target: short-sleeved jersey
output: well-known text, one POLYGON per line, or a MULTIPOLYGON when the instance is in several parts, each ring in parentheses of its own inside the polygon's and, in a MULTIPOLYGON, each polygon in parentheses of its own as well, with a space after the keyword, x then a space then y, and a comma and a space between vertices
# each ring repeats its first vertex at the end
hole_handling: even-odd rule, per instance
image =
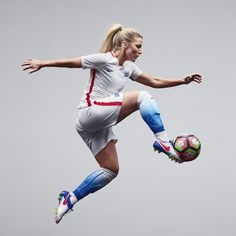
POLYGON ((138 76, 142 74, 142 72, 134 63, 130 61, 126 61, 122 66, 120 66, 118 60, 115 56, 113 52, 109 52, 107 53, 98 53, 85 56, 81 57, 82 64, 82 68, 86 69, 90 69, 90 76, 89 80, 84 89, 78 108, 88 107, 94 104, 98 100, 107 97, 112 96, 120 92, 125 86, 129 78, 130 79, 135 80, 138 76))

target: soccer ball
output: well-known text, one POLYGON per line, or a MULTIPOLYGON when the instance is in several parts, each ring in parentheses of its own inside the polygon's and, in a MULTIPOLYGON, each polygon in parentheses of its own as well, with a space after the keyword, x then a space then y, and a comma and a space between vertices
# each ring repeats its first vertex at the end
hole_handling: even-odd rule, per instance
POLYGON ((195 159, 199 156, 201 148, 201 144, 198 138, 194 135, 191 135, 185 134, 177 137, 176 138, 173 142, 173 146, 175 150, 179 155, 182 160, 186 162, 189 161, 191 161, 195 159))

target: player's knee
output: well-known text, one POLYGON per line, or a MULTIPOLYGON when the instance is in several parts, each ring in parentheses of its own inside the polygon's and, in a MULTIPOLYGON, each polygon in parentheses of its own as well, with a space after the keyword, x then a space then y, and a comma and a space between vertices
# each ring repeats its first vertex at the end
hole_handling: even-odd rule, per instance
POLYGON ((114 166, 110 168, 111 171, 116 174, 115 178, 118 174, 119 172, 119 166, 117 165, 118 166, 114 166))
POLYGON ((139 94, 137 102, 138 106, 139 107, 142 102, 147 99, 153 99, 153 97, 148 91, 142 90, 144 91, 140 91, 139 94))
POLYGON ((119 171, 119 165, 100 165, 100 167, 104 170, 108 170, 106 171, 111 172, 111 176, 113 172, 114 174, 114 178, 118 175, 119 171))
POLYGON ((113 180, 118 174, 119 170, 119 168, 115 169, 112 168, 112 170, 107 168, 103 168, 103 170, 104 174, 109 181, 109 182, 113 180))

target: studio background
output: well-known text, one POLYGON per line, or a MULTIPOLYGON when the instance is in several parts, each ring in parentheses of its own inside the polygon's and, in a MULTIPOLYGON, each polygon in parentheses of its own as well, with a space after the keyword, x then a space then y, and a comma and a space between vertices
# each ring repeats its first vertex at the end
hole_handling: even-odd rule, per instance
POLYGON ((0 4, 0 21, 1 35, 0 54, 1 60, 0 97, 1 115, 0 182, 1 236, 77 235, 122 235, 203 236, 232 236, 236 234, 235 180, 236 176, 235 168, 236 162, 234 151, 235 125, 235 80, 236 4, 233 0, 203 1, 182 0, 178 1, 165 0, 147 1, 90 1, 70 0, 66 1, 4 0, 0 4), (117 146, 120 163, 120 174, 111 184, 95 194, 91 194, 76 205, 74 212, 65 216, 60 224, 56 225, 53 220, 53 210, 57 205, 57 194, 63 189, 72 190, 90 173, 98 168, 92 155, 75 130, 76 108, 89 74, 88 70, 53 68, 46 68, 34 74, 30 75, 22 71, 21 65, 26 58, 46 59, 67 58, 90 54, 98 51, 105 34, 111 25, 119 22, 125 26, 137 29, 143 36, 143 53, 136 63, 143 71, 157 76, 171 78, 181 78, 190 73, 200 73, 203 78, 202 84, 193 84, 166 89, 155 89, 144 87, 130 80, 125 90, 148 90, 155 98, 160 107, 163 121, 171 139, 182 133, 193 133, 202 141, 202 153, 196 161, 179 165, 152 150, 154 137, 137 112, 115 127, 115 132, 119 140, 117 146))

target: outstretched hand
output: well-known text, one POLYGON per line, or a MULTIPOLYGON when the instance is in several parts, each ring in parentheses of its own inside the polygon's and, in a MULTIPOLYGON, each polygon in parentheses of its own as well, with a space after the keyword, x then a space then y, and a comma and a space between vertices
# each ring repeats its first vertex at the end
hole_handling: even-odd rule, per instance
POLYGON ((188 83, 194 82, 201 83, 202 79, 201 75, 197 74, 194 74, 190 75, 184 78, 185 85, 186 84, 190 84, 188 83))
POLYGON ((28 71, 29 74, 33 73, 40 70, 42 67, 42 66, 39 60, 31 59, 33 58, 28 58, 22 65, 24 71, 28 71))

